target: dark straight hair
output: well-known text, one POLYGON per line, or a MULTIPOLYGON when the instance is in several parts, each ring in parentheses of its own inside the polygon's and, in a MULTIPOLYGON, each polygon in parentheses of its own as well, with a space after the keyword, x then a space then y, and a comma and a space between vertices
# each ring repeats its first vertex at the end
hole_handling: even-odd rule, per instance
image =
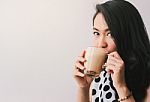
POLYGON ((93 18, 93 26, 94 24, 94 20, 96 16, 98 13, 102 13, 110 30, 111 34, 114 39, 115 43, 117 47, 117 52, 118 52, 125 63, 125 77, 128 88, 131 90, 136 101, 137 102, 142 102, 146 95, 146 91, 150 83, 150 43, 146 29, 142 19, 141 16, 136 8, 130 3, 126 1, 122 0, 112 0, 106 2, 102 4, 97 4, 96 7, 96 12, 93 18))

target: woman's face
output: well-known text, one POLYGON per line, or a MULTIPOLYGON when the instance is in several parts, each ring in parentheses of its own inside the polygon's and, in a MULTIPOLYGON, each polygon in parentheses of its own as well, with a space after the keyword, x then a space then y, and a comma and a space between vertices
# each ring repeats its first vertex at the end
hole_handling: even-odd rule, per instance
POLYGON ((102 14, 103 13, 98 13, 95 18, 94 20, 93 33, 94 37, 93 35, 93 39, 92 43, 93 41, 93 46, 104 48, 108 53, 110 53, 116 50, 116 46, 114 41, 111 35, 110 31, 106 22, 102 14))

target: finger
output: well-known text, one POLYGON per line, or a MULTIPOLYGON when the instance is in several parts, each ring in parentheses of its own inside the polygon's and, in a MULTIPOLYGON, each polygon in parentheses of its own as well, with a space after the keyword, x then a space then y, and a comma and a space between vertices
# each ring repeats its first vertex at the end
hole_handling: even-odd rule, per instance
POLYGON ((116 70, 115 66, 111 64, 107 63, 105 63, 106 67, 106 71, 110 71, 115 72, 116 70))
POLYGON ((79 56, 77 60, 80 62, 85 62, 87 60, 81 56, 79 56))
POLYGON ((80 54, 79 56, 84 57, 86 52, 84 49, 80 54))
POLYGON ((111 56, 108 57, 108 62, 110 60, 117 64, 122 64, 123 62, 123 60, 121 59, 116 58, 111 56))
POLYGON ((83 73, 79 71, 75 71, 74 76, 75 77, 84 77, 85 76, 84 73, 83 73))
POLYGON ((115 66, 116 64, 117 63, 113 60, 109 60, 105 63, 108 65, 112 65, 115 66))
POLYGON ((121 59, 119 59, 115 57, 109 56, 108 60, 109 58, 109 60, 113 60, 115 64, 113 64, 117 67, 120 67, 120 69, 123 65, 124 67, 124 61, 121 59))
POLYGON ((121 58, 117 51, 115 51, 113 52, 107 55, 110 55, 115 57, 119 59, 121 59, 121 58))
POLYGON ((76 68, 83 70, 86 68, 80 63, 78 62, 75 64, 76 68))
POLYGON ((109 70, 112 70, 114 72, 112 73, 117 73, 121 71, 121 68, 119 64, 114 65, 106 63, 107 68, 106 66, 106 68, 109 70))
POLYGON ((113 70, 120 70, 120 66, 122 65, 114 63, 110 61, 111 62, 106 63, 107 67, 111 67, 115 69, 113 70))
POLYGON ((106 72, 110 74, 114 73, 114 70, 109 67, 105 67, 107 68, 104 70, 108 71, 106 72))
POLYGON ((116 58, 113 57, 109 55, 107 59, 107 62, 111 61, 115 63, 117 62, 116 58))

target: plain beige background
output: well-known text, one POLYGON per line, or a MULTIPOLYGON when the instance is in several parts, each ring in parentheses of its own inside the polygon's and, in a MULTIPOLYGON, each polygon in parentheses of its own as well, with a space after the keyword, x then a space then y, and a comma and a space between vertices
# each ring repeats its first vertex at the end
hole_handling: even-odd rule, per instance
MULTIPOLYGON (((0 0, 0 102, 75 102, 76 94, 76 85, 73 79, 72 75, 72 71, 74 66, 74 62, 76 58, 83 48, 85 48, 90 45, 92 33, 92 18, 94 11, 94 5, 99 1, 95 0, 33 0, 0 0)), ((150 31, 150 21, 149 8, 150 1, 146 0, 131 0, 134 4, 139 10, 142 16, 148 31, 150 31)))

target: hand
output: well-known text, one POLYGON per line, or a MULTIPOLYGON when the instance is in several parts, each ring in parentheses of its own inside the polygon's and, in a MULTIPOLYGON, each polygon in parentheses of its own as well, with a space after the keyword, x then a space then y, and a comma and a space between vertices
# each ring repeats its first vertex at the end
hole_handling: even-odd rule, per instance
POLYGON ((117 52, 116 50, 115 52, 113 52, 109 54, 108 53, 108 58, 105 64, 106 68, 106 70, 110 75, 111 73, 112 81, 113 79, 113 84, 115 88, 119 87, 126 86, 125 80, 125 76, 124 73, 125 67, 124 62, 120 56, 117 52))
POLYGON ((84 58, 85 54, 86 51, 84 49, 84 52, 83 50, 77 59, 75 64, 74 73, 74 77, 79 87, 82 88, 88 87, 89 88, 91 83, 93 79, 89 77, 84 74, 84 70, 86 69, 84 66, 84 62, 87 60, 84 58))

